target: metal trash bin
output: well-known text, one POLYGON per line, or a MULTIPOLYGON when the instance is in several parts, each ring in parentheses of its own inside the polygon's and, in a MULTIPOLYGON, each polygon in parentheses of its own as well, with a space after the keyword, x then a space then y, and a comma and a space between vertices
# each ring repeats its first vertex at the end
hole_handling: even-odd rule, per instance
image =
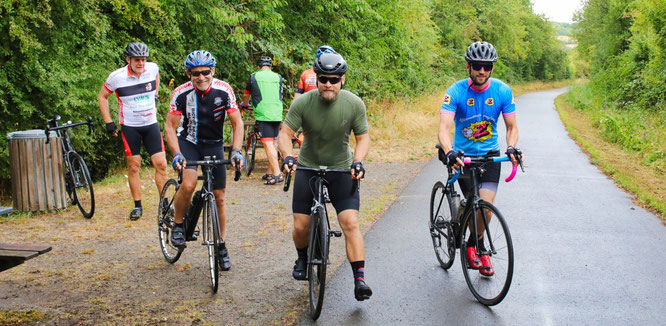
POLYGON ((13 208, 22 211, 40 211, 65 208, 67 203, 67 197, 63 173, 64 166, 61 142, 54 131, 49 134, 51 141, 47 144, 44 130, 30 130, 13 132, 8 134, 12 184, 13 208))

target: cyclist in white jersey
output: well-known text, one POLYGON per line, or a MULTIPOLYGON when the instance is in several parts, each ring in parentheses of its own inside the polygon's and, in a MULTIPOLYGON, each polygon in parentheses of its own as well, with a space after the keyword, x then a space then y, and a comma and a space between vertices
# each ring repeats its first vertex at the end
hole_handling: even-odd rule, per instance
POLYGON ((160 192, 167 179, 166 170, 167 166, 162 135, 156 118, 159 83, 159 69, 156 63, 146 61, 149 54, 149 48, 142 42, 132 42, 125 48, 125 52, 127 65, 111 73, 100 90, 98 98, 101 113, 105 123, 107 132, 114 137, 118 136, 117 128, 110 114, 108 102, 109 96, 115 92, 117 97, 119 106, 118 113, 128 170, 128 176, 130 189, 135 205, 129 216, 132 221, 140 218, 142 214, 141 193, 141 182, 139 174, 141 162, 140 150, 142 143, 150 155, 152 163, 155 169, 155 184, 160 192))

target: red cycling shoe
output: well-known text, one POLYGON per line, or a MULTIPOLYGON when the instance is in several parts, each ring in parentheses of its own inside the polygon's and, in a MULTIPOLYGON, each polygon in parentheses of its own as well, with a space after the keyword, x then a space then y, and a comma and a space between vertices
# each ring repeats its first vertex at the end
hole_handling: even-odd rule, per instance
POLYGON ((484 275, 485 276, 493 276, 494 274, 494 270, 491 263, 489 256, 490 255, 482 255, 480 259, 481 259, 482 266, 479 270, 480 274, 484 275))
POLYGON ((473 247, 468 247, 467 250, 467 259, 469 267, 472 269, 478 270, 479 269, 483 266, 481 260, 477 254, 476 253, 476 249, 473 247))

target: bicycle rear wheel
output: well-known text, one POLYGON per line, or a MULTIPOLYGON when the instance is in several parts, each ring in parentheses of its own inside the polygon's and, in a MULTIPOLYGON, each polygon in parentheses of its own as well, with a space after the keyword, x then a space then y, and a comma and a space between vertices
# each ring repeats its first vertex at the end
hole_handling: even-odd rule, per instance
POLYGON ((257 142, 258 134, 254 131, 250 136, 246 149, 245 158, 245 170, 246 176, 250 175, 254 167, 255 161, 255 157, 257 142))
POLYGON ((165 184, 161 192, 158 202, 158 213, 157 220, 159 241, 161 250, 167 262, 172 263, 176 262, 179 258, 184 248, 175 247, 171 242, 170 237, 174 227, 174 211, 173 204, 175 195, 179 187, 177 181, 173 179, 169 179, 165 184), (163 198, 167 198, 168 205, 163 205, 163 198))
POLYGON ((69 157, 71 165, 71 172, 74 196, 75 196, 75 201, 79 208, 82 214, 86 218, 90 218, 93 216, 95 207, 95 200, 94 196, 93 185, 88 168, 85 162, 79 154, 75 152, 71 152, 69 157))
POLYGON ((482 275, 479 271, 470 268, 466 259, 467 241, 471 234, 475 234, 473 223, 469 223, 472 217, 470 213, 462 226, 461 249, 461 257, 463 272, 468 286, 478 301, 488 306, 496 305, 502 301, 508 292, 512 280, 514 257, 511 236, 506 222, 499 210, 489 203, 482 201, 478 203, 479 212, 485 212, 486 224, 478 212, 477 227, 478 233, 484 232, 478 246, 472 244, 476 249, 479 256, 486 254, 489 255, 495 275, 489 276, 482 275))
POLYGON ((308 258, 308 277, 309 289, 310 315, 313 320, 317 320, 321 313, 324 297, 326 278, 326 267, 328 256, 329 246, 328 226, 326 220, 326 214, 325 209, 318 209, 311 220, 310 235, 310 240, 308 258))
POLYGON ((447 269, 452 266, 455 256, 455 241, 454 230, 452 222, 452 215, 449 203, 449 198, 450 194, 447 189, 448 189, 442 182, 438 181, 433 187, 431 195, 430 206, 430 213, 429 228, 435 253, 438 260, 442 268, 447 269))
POLYGON ((218 260, 220 239, 220 231, 217 208, 214 196, 212 193, 208 193, 205 199, 203 212, 204 216, 203 221, 204 239, 202 244, 206 246, 208 254, 209 271, 213 293, 216 293, 218 289, 219 279, 219 264, 218 260))

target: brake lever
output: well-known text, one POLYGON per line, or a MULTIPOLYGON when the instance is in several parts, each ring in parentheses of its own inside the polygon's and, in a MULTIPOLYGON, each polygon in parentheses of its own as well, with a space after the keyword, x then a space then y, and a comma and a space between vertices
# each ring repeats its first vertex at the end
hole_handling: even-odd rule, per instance
POLYGON ((92 134, 93 120, 91 116, 89 116, 88 119, 88 126, 89 128, 88 135, 91 135, 92 134))

